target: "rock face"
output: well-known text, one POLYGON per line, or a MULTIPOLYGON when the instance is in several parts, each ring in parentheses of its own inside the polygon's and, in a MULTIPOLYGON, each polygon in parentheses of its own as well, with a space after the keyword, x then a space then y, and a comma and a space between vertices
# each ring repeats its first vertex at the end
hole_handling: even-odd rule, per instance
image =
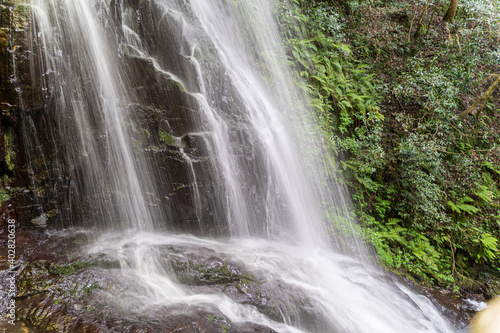
MULTIPOLYGON (((115 55, 120 61, 117 65, 121 76, 127 87, 128 102, 122 106, 123 112, 132 114, 132 122, 125 125, 130 133, 136 159, 147 162, 151 167, 148 176, 156 182, 154 191, 148 194, 148 204, 161 211, 168 221, 157 221, 159 228, 215 236, 227 235, 227 224, 220 201, 212 198, 224 196, 214 176, 214 164, 207 152, 207 135, 199 121, 199 102, 191 92, 200 91, 193 65, 183 54, 187 42, 176 35, 182 24, 171 12, 163 21, 153 1, 137 1, 120 4, 112 1, 101 18, 115 35, 110 49, 118 50, 115 55), (121 14, 129 11, 137 14, 134 24, 138 33, 151 57, 161 54, 162 62, 141 56, 127 41, 120 28, 125 19, 121 14), (170 69, 176 75, 183 73, 183 85, 157 67, 170 69), (159 30, 157 24, 164 24, 159 30)), ((73 225, 91 226, 104 216, 92 214, 95 200, 106 200, 105 193, 101 199, 86 190, 85 153, 76 141, 75 129, 61 121, 63 109, 57 93, 56 75, 52 69, 44 67, 45 52, 38 34, 34 34, 36 24, 33 20, 30 6, 3 1, 0 6, 0 105, 2 112, 0 116, 0 174, 3 184, 0 194, 3 215, 14 217, 23 225, 32 224, 37 227, 57 227, 73 225), (39 224, 40 219, 46 219, 45 223, 39 224)), ((106 142, 103 138, 101 148, 105 156, 106 142)), ((96 128, 101 120, 96 119, 96 128)))
POLYGON ((25 221, 29 219, 32 208, 29 202, 25 201, 24 193, 30 183, 26 174, 22 170, 21 166, 25 164, 25 156, 24 152, 20 117, 21 99, 26 101, 21 108, 35 112, 45 103, 37 87, 39 83, 32 79, 28 51, 29 42, 31 38, 30 33, 31 15, 30 6, 21 5, 20 1, 6 2, 1 1, 0 6, 0 142, 0 198, 2 221, 7 217, 5 213, 9 212, 9 217, 17 217, 25 221))
MULTIPOLYGON (((21 230, 65 227, 69 225, 92 226, 95 222, 92 207, 93 197, 84 191, 84 153, 75 142, 72 128, 64 128, 57 113, 62 110, 56 97, 55 73, 43 65, 44 50, 35 28, 31 8, 15 0, 0 3, 0 198, 0 238, 6 240, 6 219, 14 219, 21 230)), ((194 306, 189 308, 162 307, 140 312, 113 308, 109 295, 119 293, 129 287, 121 279, 118 262, 103 255, 92 257, 78 254, 88 239, 84 233, 62 237, 27 231, 19 231, 16 236, 18 265, 15 269, 17 278, 16 315, 20 323, 34 332, 275 332, 269 328, 251 323, 233 323, 218 311, 211 312, 194 306)), ((198 91, 197 82, 184 82, 185 87, 157 68, 152 60, 140 56, 116 39, 115 49, 120 60, 119 71, 129 90, 128 102, 121 107, 132 115, 133 122, 124 125, 130 133, 136 159, 146 161, 153 166, 156 191, 148 200, 150 205, 164 208, 170 224, 158 221, 159 226, 163 229, 215 236, 227 234, 225 217, 216 212, 224 211, 213 197, 222 195, 214 178, 214 164, 207 152, 207 139, 198 120, 199 101, 188 91, 198 91)), ((163 249, 165 264, 171 267, 179 283, 224 294, 243 304, 253 305, 271 313, 277 309, 255 289, 254 279, 238 266, 202 249, 190 249, 193 258, 179 257, 180 249, 163 249), (202 257, 195 255, 198 250, 204 252, 202 257)), ((185 46, 181 39, 169 37, 182 24, 172 17, 167 21, 168 28, 163 36, 154 36, 158 19, 151 1, 124 1, 142 19, 138 30, 152 54, 164 53, 171 63, 160 64, 194 78, 192 65, 181 55, 180 49, 185 46), (156 39, 168 39, 168 43, 158 43, 156 39)), ((122 26, 119 4, 111 0, 109 11, 103 18, 113 27, 122 26)), ((9 273, 8 264, 2 255, 0 263, 0 282, 4 285, 9 273)), ((2 312, 8 299, 2 295, 0 301, 2 312)), ((120 31, 116 29, 117 39, 123 38, 120 31)), ((107 149, 103 141, 102 150, 107 149)))
MULTIPOLYGON (((201 297, 190 303, 187 296, 183 296, 183 301, 175 304, 159 301, 152 297, 144 297, 147 283, 140 275, 130 274, 136 264, 138 249, 144 246, 127 240, 117 255, 113 251, 109 254, 98 251, 87 252, 89 245, 94 244, 94 235, 88 232, 68 231, 49 234, 30 231, 19 231, 16 236, 18 260, 14 269, 17 292, 15 299, 18 331, 41 332, 237 332, 271 333, 276 331, 268 327, 250 322, 233 322, 214 305, 217 299, 227 305, 227 299, 255 314, 261 313, 276 324, 286 322, 301 327, 304 331, 319 332, 332 331, 321 324, 325 319, 317 302, 297 286, 278 279, 272 279, 256 270, 250 271, 243 262, 233 259, 229 254, 191 243, 174 242, 167 245, 151 245, 155 260, 159 261, 172 282, 194 297, 201 297)), ((465 301, 439 299, 433 296, 440 303, 445 303, 450 310, 450 318, 458 325, 470 312, 465 301)), ((0 330, 10 327, 4 315, 9 300, 3 292, 0 296, 0 330)), ((0 282, 2 286, 8 285, 8 279, 11 275, 7 261, 3 256, 0 260, 0 282)), ((0 242, 6 238, 1 234, 0 242)))

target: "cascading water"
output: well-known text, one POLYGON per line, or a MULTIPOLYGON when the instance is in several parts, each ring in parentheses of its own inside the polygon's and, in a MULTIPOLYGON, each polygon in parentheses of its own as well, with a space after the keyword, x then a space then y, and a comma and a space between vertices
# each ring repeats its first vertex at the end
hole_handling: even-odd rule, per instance
POLYGON ((262 0, 156 0, 126 1, 32 0, 39 42, 37 52, 44 55, 41 65, 51 97, 49 104, 54 122, 51 135, 65 144, 57 146, 55 157, 68 180, 65 209, 58 209, 62 220, 91 218, 91 225, 115 232, 99 238, 90 252, 105 252, 121 261, 123 278, 141 282, 139 286, 120 293, 117 303, 144 311, 153 307, 183 305, 217 309, 233 322, 251 322, 267 326, 281 332, 452 332, 451 328, 429 301, 392 282, 365 258, 363 247, 352 237, 341 255, 330 249, 325 211, 347 209, 341 190, 328 176, 330 172, 321 159, 324 152, 312 114, 294 83, 293 76, 282 62, 279 32, 274 19, 274 2, 262 0), (164 260, 168 255, 188 259, 190 251, 214 251, 244 265, 246 272, 259 278, 276 297, 273 315, 220 293, 208 293, 201 289, 183 287, 164 260), (224 240, 172 235, 164 230, 192 231, 205 236, 230 236, 224 240), (192 212, 180 212, 181 205, 192 206, 192 212), (185 249, 186 253, 171 251, 176 245, 185 249), (140 135, 145 136, 152 144, 140 142, 140 135), (173 171, 173 165, 182 165, 182 171, 173 171), (346 252, 354 252, 356 259, 346 256, 346 252), (150 233, 162 230, 164 235, 150 233), (84 208, 76 207, 82 201, 84 208))
POLYGON ((127 96, 109 49, 106 45, 108 41, 96 17, 96 10, 105 10, 80 1, 57 1, 33 0, 32 3, 39 31, 40 45, 44 58, 42 67, 53 83, 52 87, 53 101, 49 104, 56 123, 54 131, 65 146, 59 161, 70 166, 79 179, 71 181, 72 193, 79 197, 72 203, 77 205, 82 204, 84 196, 90 200, 86 208, 91 211, 92 225, 113 226, 120 229, 134 227, 143 230, 151 230, 152 210, 148 209, 144 193, 150 184, 145 177, 139 179, 138 171, 146 167, 138 160, 134 160, 129 137, 125 128, 126 122, 130 121, 123 108, 127 101, 127 96))

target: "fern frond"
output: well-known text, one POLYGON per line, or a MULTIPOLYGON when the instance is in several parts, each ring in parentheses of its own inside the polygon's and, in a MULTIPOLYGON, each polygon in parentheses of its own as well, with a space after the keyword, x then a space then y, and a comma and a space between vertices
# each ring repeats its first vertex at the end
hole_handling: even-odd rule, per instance
POLYGON ((447 202, 451 209, 455 212, 459 213, 464 212, 469 214, 473 214, 479 212, 478 208, 467 203, 468 202, 473 202, 475 201, 471 198, 467 196, 466 196, 462 198, 456 203, 456 204, 450 201, 447 202))
POLYGON ((478 187, 480 188, 473 192, 477 195, 477 196, 481 198, 484 202, 488 203, 492 203, 493 199, 493 192, 488 189, 488 187, 481 185, 478 187))
POLYGON ((397 224, 403 220, 396 218, 389 218, 387 222, 387 225, 390 225, 397 224))

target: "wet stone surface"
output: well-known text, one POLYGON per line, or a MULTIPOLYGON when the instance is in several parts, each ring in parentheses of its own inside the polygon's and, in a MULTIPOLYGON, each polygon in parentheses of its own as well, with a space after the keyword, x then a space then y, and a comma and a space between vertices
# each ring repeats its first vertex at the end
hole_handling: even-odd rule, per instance
MULTIPOLYGON (((85 255, 84 247, 91 241, 90 234, 85 232, 50 234, 27 231, 20 231, 17 236, 19 252, 17 274, 16 317, 19 322, 16 329, 29 328, 29 332, 268 332, 274 332, 272 329, 251 323, 233 323, 217 310, 199 306, 152 306, 143 311, 119 305, 119 301, 112 298, 135 287, 127 285, 128 281, 122 277, 118 261, 103 254, 85 255)), ((214 285, 222 289, 227 285, 237 283, 243 276, 234 263, 227 263, 226 270, 219 264, 226 261, 215 257, 188 274, 185 265, 168 254, 165 259, 171 260, 172 266, 179 269, 175 272, 186 277, 185 283, 196 285, 214 285)), ((2 258, 0 277, 0 282, 4 283, 8 267, 6 261, 2 258)), ((170 249, 169 253, 181 253, 185 250, 181 247, 176 249, 170 249)), ((192 258, 198 263, 206 262, 203 254, 198 258, 192 258)), ((0 328, 9 327, 7 323, 0 321, 0 328)), ((2 293, 2 304, 7 300, 6 295, 2 293)), ((6 238, 3 232, 2 239, 6 238)))

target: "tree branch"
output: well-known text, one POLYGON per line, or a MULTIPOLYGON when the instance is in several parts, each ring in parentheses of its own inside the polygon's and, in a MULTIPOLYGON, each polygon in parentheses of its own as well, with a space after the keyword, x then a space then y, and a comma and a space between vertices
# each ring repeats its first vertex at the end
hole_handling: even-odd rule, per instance
POLYGON ((459 114, 460 119, 465 117, 465 116, 473 111, 479 106, 480 106, 475 114, 479 114, 484 108, 486 105, 487 100, 489 99, 497 87, 500 83, 500 73, 498 77, 495 81, 470 107, 464 111, 459 114))

